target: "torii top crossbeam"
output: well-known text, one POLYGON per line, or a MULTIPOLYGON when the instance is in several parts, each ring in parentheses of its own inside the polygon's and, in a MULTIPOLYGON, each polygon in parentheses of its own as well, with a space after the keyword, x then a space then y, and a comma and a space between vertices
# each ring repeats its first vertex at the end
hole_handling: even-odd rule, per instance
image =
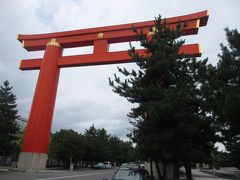
MULTIPOLYGON (((149 31, 149 27, 154 27, 154 21, 146 21, 142 22, 127 24, 95 28, 86 29, 53 33, 42 34, 28 35, 18 35, 18 40, 22 42, 23 46, 26 50, 31 51, 45 50, 46 44, 54 38, 60 44, 62 48, 69 48, 87 46, 93 46, 94 48, 93 54, 82 55, 66 56, 60 57, 58 63, 58 67, 70 67, 79 66, 96 65, 103 64, 124 63, 131 62, 131 58, 129 56, 127 51, 112 52, 108 52, 109 44, 114 43, 127 42, 136 40, 136 35, 132 29, 133 26, 138 29, 142 29, 144 34, 147 34, 149 31)), ((166 19, 169 26, 174 28, 179 22, 182 24, 187 22, 188 24, 187 28, 184 29, 183 35, 190 35, 197 34, 199 27, 206 25, 208 20, 209 15, 208 11, 204 11, 196 13, 182 16, 168 18, 166 19)), ((28 60, 22 60, 20 65, 20 69, 24 70, 28 70, 39 69, 41 65, 42 59, 30 59, 28 60)), ((189 54, 195 56, 201 56, 201 50, 199 44, 190 44, 188 45, 183 45, 180 50, 181 53, 189 54)), ((144 50, 138 50, 137 52, 144 55, 144 50)))

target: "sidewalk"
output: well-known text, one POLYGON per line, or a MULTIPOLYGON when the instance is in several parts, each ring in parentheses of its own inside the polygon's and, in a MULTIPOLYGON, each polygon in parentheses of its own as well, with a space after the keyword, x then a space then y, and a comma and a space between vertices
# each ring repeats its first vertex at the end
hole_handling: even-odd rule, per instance
POLYGON ((198 169, 192 169, 193 179, 196 180, 227 180, 227 179, 214 176, 206 173, 200 172, 200 170, 198 169))

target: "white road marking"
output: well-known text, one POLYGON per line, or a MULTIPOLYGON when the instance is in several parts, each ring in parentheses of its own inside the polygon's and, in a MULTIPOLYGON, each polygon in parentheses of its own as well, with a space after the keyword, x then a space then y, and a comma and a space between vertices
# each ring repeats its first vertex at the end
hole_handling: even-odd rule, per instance
POLYGON ((108 172, 110 171, 106 172, 96 173, 88 174, 84 174, 76 175, 66 176, 52 177, 48 178, 34 179, 37 180, 49 180, 60 179, 69 178, 76 177, 89 176, 101 174, 111 173, 113 172, 108 172))

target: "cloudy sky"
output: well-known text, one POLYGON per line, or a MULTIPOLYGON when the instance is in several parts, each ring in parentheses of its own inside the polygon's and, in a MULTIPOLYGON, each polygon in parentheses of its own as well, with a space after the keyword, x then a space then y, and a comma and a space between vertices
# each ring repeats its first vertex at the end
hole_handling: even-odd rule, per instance
MULTIPOLYGON (((28 117, 38 75, 38 71, 22 71, 18 69, 20 59, 35 58, 42 57, 44 52, 27 52, 16 39, 16 34, 30 34, 72 30, 86 28, 120 24, 151 20, 160 14, 164 17, 170 17, 192 13, 205 10, 210 10, 210 17, 207 26, 201 28, 198 34, 187 38, 186 42, 201 43, 203 52, 202 58, 209 58, 209 63, 216 64, 218 60, 217 55, 220 51, 219 44, 222 42, 226 43, 224 29, 226 27, 240 29, 240 0, 197 0, 193 1, 185 0, 99 0, 0 0, 0 34, 1 38, 0 45, 0 83, 2 84, 4 80, 9 80, 11 85, 14 87, 14 92, 17 96, 19 115, 28 119, 28 117)), ((106 65, 102 66, 82 67, 61 69, 61 72, 55 109, 52 127, 53 132, 62 129, 73 129, 82 133, 87 128, 94 123, 96 128, 105 128, 110 133, 118 136, 124 139, 131 128, 126 115, 129 112, 132 105, 124 99, 113 93, 111 88, 108 84, 108 77, 112 77, 117 70, 117 65, 106 65)), ((89 53, 93 50, 90 46, 86 48, 69 49, 64 51, 64 55, 89 53)), ((128 49, 127 43, 119 45, 117 44, 110 46, 110 51, 128 49)), ((128 68, 136 68, 135 64, 125 64, 124 66, 128 68)))

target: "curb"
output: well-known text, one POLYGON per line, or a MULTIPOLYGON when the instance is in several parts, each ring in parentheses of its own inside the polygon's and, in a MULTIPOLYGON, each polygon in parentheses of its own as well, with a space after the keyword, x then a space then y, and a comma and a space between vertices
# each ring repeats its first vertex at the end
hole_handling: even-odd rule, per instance
POLYGON ((0 169, 0 172, 8 172, 10 170, 6 169, 0 169))

